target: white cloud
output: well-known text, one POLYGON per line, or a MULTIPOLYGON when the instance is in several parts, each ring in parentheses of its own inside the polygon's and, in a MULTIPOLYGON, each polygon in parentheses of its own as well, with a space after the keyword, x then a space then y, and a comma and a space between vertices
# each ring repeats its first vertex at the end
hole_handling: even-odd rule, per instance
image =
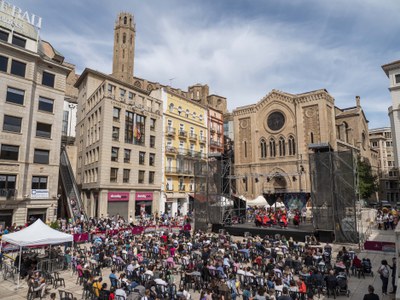
POLYGON ((122 10, 134 12, 137 31, 135 66, 135 75, 166 84, 173 78, 172 85, 185 89, 191 84, 200 83, 208 84, 212 92, 228 97, 229 109, 256 102, 273 88, 293 93, 301 93, 325 87, 336 100, 336 105, 340 107, 353 106, 355 94, 360 96, 371 127, 389 124, 386 108, 391 105, 387 79, 380 66, 385 63, 400 58, 400 52, 397 41, 400 29, 399 1, 353 0, 323 1, 319 0, 282 2, 277 0, 263 1, 192 1, 189 6, 186 1, 121 1, 114 3, 104 1, 67 2, 55 0, 51 2, 16 1, 19 5, 44 17, 43 38, 50 42, 65 55, 67 60, 76 64, 79 72, 88 67, 109 73, 112 67, 113 26, 116 15, 122 10))

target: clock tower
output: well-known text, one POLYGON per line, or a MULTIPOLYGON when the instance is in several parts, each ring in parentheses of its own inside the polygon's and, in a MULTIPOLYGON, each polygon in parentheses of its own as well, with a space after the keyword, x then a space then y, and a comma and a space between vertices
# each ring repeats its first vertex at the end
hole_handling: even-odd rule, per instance
POLYGON ((133 76, 134 60, 135 38, 135 26, 133 18, 131 14, 125 12, 121 12, 118 16, 115 24, 114 33, 114 42, 113 61, 113 65, 112 76, 120 80, 127 82, 132 82, 133 76))

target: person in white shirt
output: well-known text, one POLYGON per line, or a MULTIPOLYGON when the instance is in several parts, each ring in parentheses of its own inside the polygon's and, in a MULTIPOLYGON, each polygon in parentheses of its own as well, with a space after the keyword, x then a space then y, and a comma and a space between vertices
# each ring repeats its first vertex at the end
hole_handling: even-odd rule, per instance
POLYGON ((127 296, 127 295, 125 291, 121 288, 117 288, 115 292, 115 296, 121 296, 125 298, 126 300, 127 296))
POLYGON ((155 280, 154 278, 155 283, 159 285, 162 285, 167 286, 168 284, 166 281, 160 278, 156 278, 155 280))

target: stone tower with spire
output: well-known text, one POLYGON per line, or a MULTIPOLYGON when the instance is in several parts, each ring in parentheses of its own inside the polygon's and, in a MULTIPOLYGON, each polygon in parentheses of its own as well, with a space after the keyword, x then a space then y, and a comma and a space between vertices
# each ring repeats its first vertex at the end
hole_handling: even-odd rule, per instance
POLYGON ((135 35, 135 27, 134 20, 132 15, 126 12, 121 12, 118 16, 115 24, 114 33, 114 41, 113 64, 112 76, 120 80, 131 83, 133 79, 134 63, 135 35))

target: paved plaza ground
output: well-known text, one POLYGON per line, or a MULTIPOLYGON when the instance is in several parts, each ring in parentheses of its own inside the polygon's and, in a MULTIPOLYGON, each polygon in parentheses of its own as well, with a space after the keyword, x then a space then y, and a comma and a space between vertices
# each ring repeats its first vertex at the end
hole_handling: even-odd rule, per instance
MULTIPOLYGON (((337 299, 347 299, 362 300, 369 284, 373 285, 381 299, 395 299, 394 295, 383 296, 381 292, 381 281, 376 271, 380 265, 381 260, 385 259, 390 262, 394 254, 395 253, 390 253, 371 251, 359 251, 358 245, 345 245, 349 250, 349 248, 357 252, 360 258, 368 257, 372 261, 374 276, 366 276, 365 280, 364 278, 350 277, 349 280, 349 286, 351 293, 349 298, 342 296, 337 297, 337 299)), ((18 300, 27 298, 27 285, 25 281, 22 281, 20 289, 16 290, 16 285, 10 281, 5 281, 1 276, 0 283, 0 300, 18 300)), ((57 289, 51 288, 50 292, 57 292, 57 299, 60 299, 59 296, 58 290, 65 290, 72 293, 78 299, 82 299, 82 286, 76 285, 76 275, 72 275, 72 271, 63 271, 60 276, 65 279, 66 287, 62 287, 57 289)), ((369 240, 385 241, 390 242, 394 242, 395 236, 393 231, 381 231, 373 229, 370 236, 369 240)), ((110 273, 110 269, 108 268, 102 270, 104 280, 109 284, 108 277, 110 273)), ((343 245, 333 245, 335 253, 334 258, 343 245)), ((197 300, 199 299, 199 293, 194 293, 190 291, 192 295, 192 299, 197 300)), ((174 276, 175 284, 179 284, 179 276, 174 276)), ((327 299, 327 296, 321 296, 320 300, 327 299)), ((391 291, 392 287, 390 281, 388 290, 391 291)), ((51 299, 48 294, 45 299, 51 299)))

